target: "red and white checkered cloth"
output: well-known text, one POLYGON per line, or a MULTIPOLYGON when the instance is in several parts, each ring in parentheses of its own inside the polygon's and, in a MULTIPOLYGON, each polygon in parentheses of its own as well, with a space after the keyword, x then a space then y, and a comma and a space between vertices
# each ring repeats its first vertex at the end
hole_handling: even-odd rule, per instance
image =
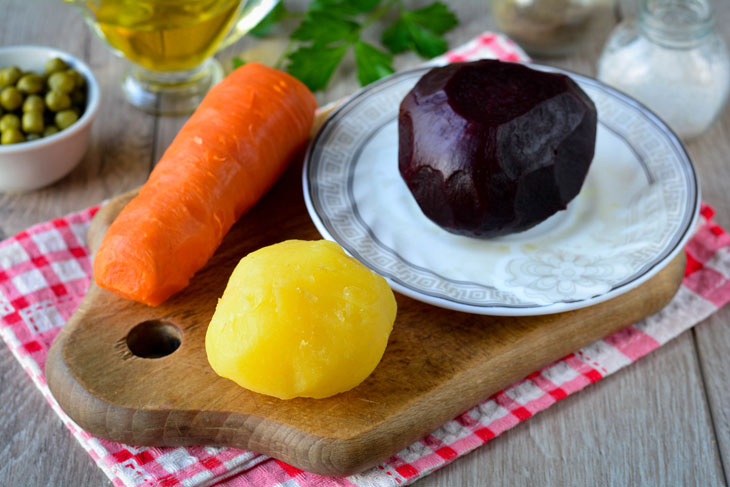
MULTIPOLYGON (((514 426, 569 395, 635 361, 701 321, 730 300, 730 236, 712 221, 713 209, 704 205, 696 232, 686 247, 688 262, 683 284, 672 302, 657 314, 563 358, 489 398, 375 468, 346 478, 325 477, 302 471, 272 458, 239 449, 214 447, 164 448, 130 446, 96 438, 84 431, 66 416, 50 394, 43 371, 48 350, 59 329, 72 314, 85 294, 91 276, 91 263, 85 242, 88 225, 97 208, 93 208, 36 226, 0 243, 0 335, 63 422, 116 486, 197 487, 215 485, 232 487, 251 486, 365 486, 372 487, 405 485, 422 477, 482 445, 514 426)), ((509 41, 487 33, 448 55, 449 61, 499 56, 505 59, 524 59, 523 54, 509 41)))

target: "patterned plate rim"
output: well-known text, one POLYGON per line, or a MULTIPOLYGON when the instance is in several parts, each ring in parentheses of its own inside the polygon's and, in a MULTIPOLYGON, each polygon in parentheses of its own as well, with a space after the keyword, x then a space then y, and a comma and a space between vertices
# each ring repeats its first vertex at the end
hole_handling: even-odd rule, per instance
MULTIPOLYGON (((639 112, 649 123, 654 125, 667 139, 678 156, 691 202, 684 217, 684 223, 672 238, 672 242, 648 264, 634 275, 618 283, 607 292, 580 300, 555 302, 550 304, 519 304, 515 305, 501 304, 477 305, 439 296, 429 295, 402 282, 370 265, 371 269, 382 274, 395 291, 420 301, 440 307, 475 314, 502 316, 531 316, 557 313, 591 306, 616 297, 635 288, 655 275, 668 264, 684 247, 689 238, 699 216, 700 202, 700 187, 694 166, 685 148, 675 133, 657 116, 641 103, 627 95, 593 78, 562 69, 529 63, 522 63, 536 69, 566 74, 581 82, 603 91, 639 112)), ((396 73, 363 88, 353 94, 331 113, 310 143, 306 152, 302 174, 303 193, 307 210, 316 228, 324 238, 337 242, 350 254, 362 261, 357 251, 335 237, 323 220, 317 209, 313 196, 313 182, 309 172, 313 166, 312 157, 322 135, 351 108, 376 92, 384 89, 403 78, 428 71, 434 66, 424 66, 396 73)))

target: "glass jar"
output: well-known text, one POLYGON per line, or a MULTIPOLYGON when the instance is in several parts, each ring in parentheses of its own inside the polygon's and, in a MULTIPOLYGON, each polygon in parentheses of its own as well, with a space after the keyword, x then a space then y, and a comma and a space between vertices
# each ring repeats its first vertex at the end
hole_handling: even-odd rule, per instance
POLYGON ((712 124, 725 104, 730 86, 730 65, 726 45, 715 31, 713 10, 709 0, 641 0, 638 19, 628 19, 618 25, 605 46, 598 62, 598 78, 639 100, 657 114, 685 141, 703 134, 712 124))
POLYGON ((537 56, 556 56, 565 55, 576 51, 583 46, 585 42, 600 23, 602 17, 609 13, 613 0, 491 0, 490 4, 493 18, 498 28, 525 49, 529 54, 537 56))

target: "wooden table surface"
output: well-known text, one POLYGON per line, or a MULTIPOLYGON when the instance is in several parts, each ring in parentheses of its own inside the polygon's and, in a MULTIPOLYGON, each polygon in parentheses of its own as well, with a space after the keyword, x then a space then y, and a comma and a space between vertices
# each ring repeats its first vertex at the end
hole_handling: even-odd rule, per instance
MULTIPOLYGON (((726 485, 730 460, 730 307, 725 308, 694 328, 629 367, 560 402, 474 452, 420 481, 421 486, 484 485, 726 485)), ((123 100, 119 83, 125 65, 85 28, 79 11, 58 0, 4 0, 0 28, 0 45, 36 44, 56 46, 84 59, 91 66, 101 85, 103 96, 86 159, 67 177, 49 188, 23 195, 0 195, 0 240, 31 225, 87 207, 140 185, 186 118, 159 118, 136 111, 123 100)), ((6 347, 0 345, 0 486, 102 486, 110 483, 51 410, 6 347)), ((703 200, 716 207, 718 223, 730 229, 730 110, 726 107, 717 124, 705 135, 687 145, 701 179, 703 200)), ((449 1, 461 20, 461 25, 447 36, 453 47, 484 31, 495 28, 488 9, 488 0, 449 1)), ((594 76, 597 57, 615 19, 608 11, 604 28, 596 30, 586 50, 566 58, 538 60, 594 76)), ((245 39, 219 55, 224 61, 244 50, 249 58, 266 57, 276 42, 245 39)), ((345 71, 319 99, 322 103, 348 94, 357 87, 351 69, 345 71)), ((715 0, 718 28, 726 40, 730 39, 730 1, 715 0)), ((415 56, 398 56, 396 67, 412 66, 420 62, 415 56)))

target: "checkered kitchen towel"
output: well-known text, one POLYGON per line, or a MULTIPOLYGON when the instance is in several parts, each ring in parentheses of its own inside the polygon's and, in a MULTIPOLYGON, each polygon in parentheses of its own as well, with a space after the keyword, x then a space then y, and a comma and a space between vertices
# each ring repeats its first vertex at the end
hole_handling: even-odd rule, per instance
MULTIPOLYGON (((229 448, 205 447, 169 448, 135 447, 96 438, 84 431, 66 416, 49 393, 43 371, 48 350, 59 329, 71 315, 85 294, 90 279, 91 263, 85 241, 86 230, 96 208, 38 225, 0 243, 0 334, 60 418, 116 486, 209 486, 214 484, 230 486, 395 486, 410 483, 464 455, 545 408, 647 354, 702 320, 730 300, 730 236, 712 221, 713 209, 704 205, 696 232, 686 247, 688 262, 683 284, 672 302, 660 312, 624 330, 577 351, 487 399, 378 466, 360 474, 344 478, 324 477, 302 471, 277 460, 252 452, 229 448)), ((484 35, 448 56, 451 61, 497 55, 507 59, 522 59, 522 55, 508 41, 493 35, 484 35)))

